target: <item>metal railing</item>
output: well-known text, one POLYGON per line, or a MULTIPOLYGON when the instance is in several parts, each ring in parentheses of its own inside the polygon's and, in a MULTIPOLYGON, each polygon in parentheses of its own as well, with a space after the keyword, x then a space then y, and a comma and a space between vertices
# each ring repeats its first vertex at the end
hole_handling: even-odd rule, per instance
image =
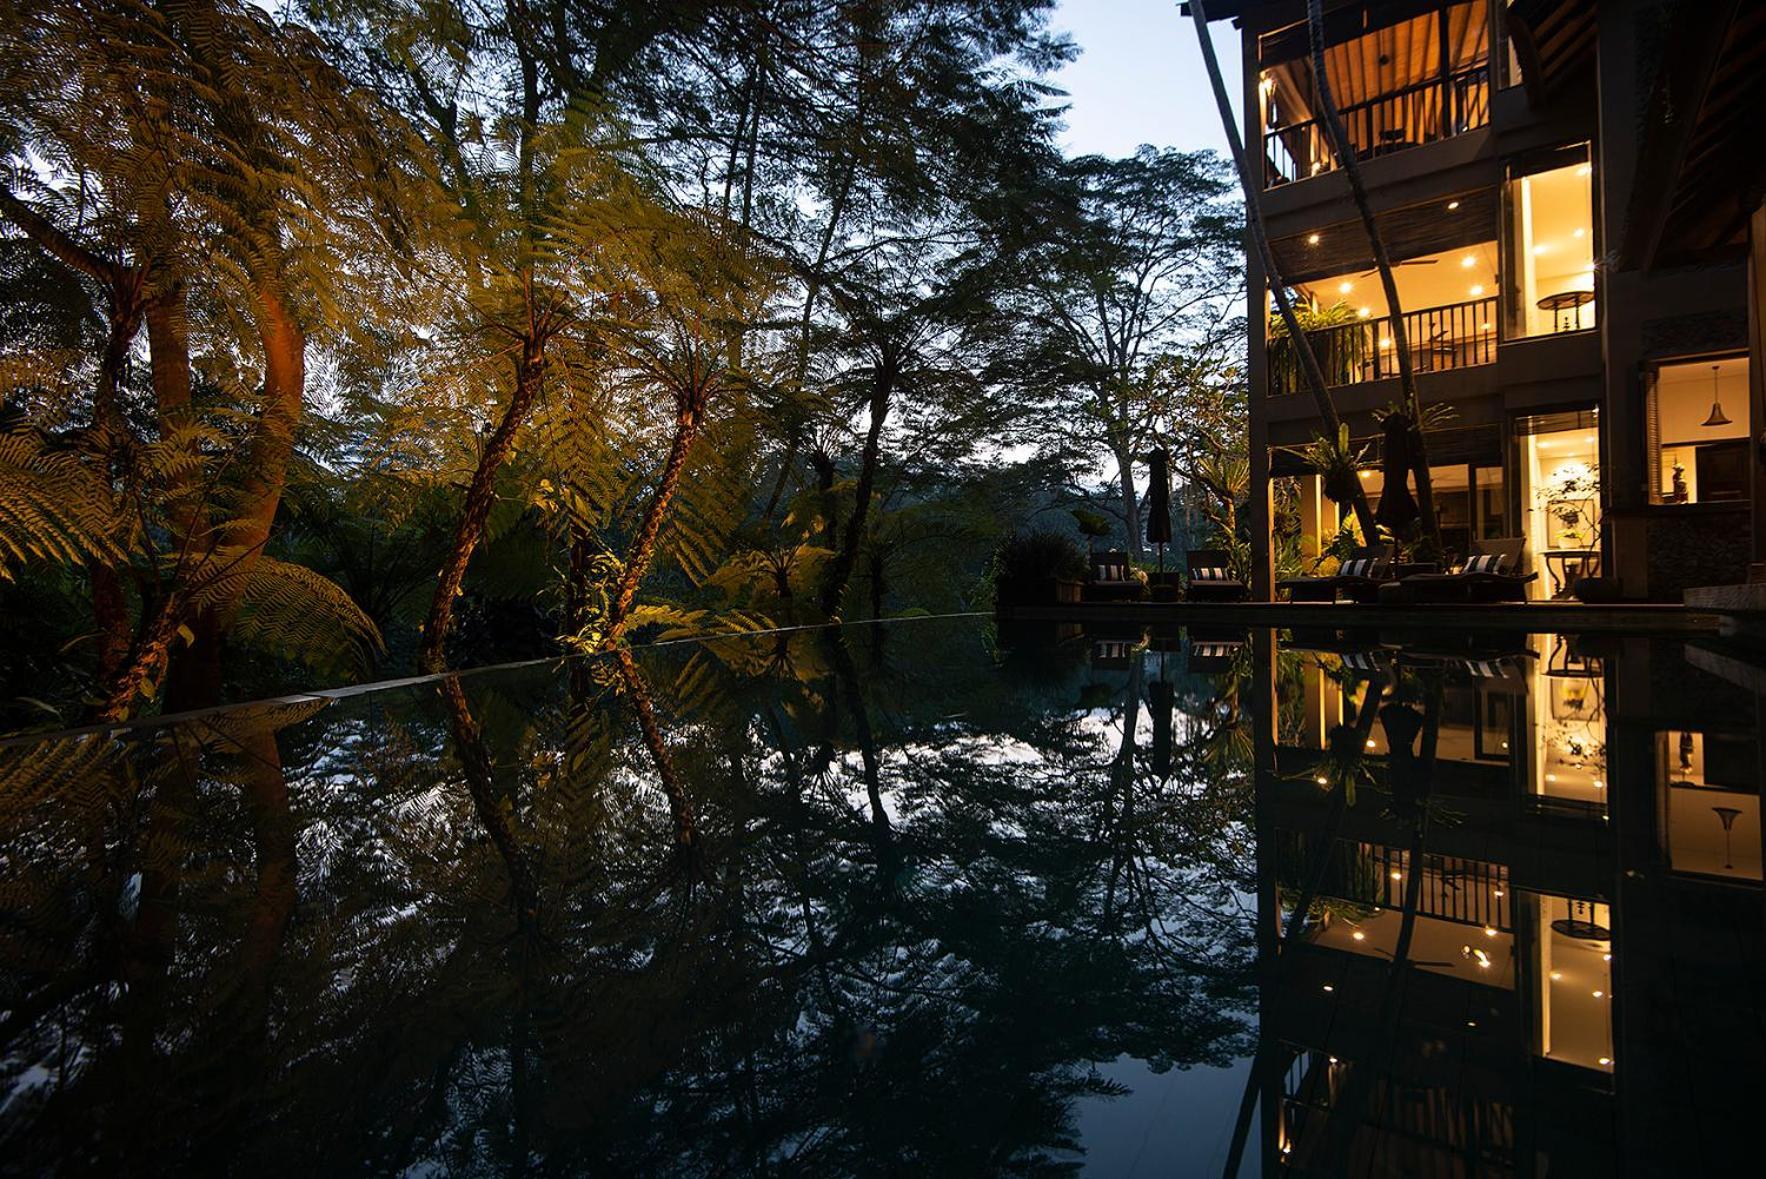
MULTIPOLYGON (((1508 900, 1508 868, 1503 864, 1426 853, 1422 860, 1422 878, 1417 907, 1420 915, 1507 932, 1513 931, 1508 900)), ((1351 898, 1397 910, 1405 901, 1410 858, 1406 850, 1362 845, 1361 853, 1372 857, 1377 870, 1371 881, 1370 895, 1351 898)))
MULTIPOLYGON (((1442 78, 1434 78, 1343 108, 1340 113, 1349 140, 1359 160, 1389 154, 1484 127, 1490 119, 1490 68, 1486 61, 1442 78)), ((1334 170, 1339 165, 1330 147, 1328 132, 1318 119, 1310 119, 1271 130, 1264 135, 1267 188, 1334 170)))
MULTIPOLYGON (((1489 297, 1462 303, 1407 312, 1403 317, 1413 370, 1422 374, 1495 363, 1497 350, 1497 298, 1489 297)), ((1379 317, 1306 331, 1307 336, 1329 386, 1340 386, 1397 376, 1400 370, 1389 317, 1379 317)), ((1270 324, 1267 352, 1269 394, 1283 395, 1300 391, 1306 386, 1297 351, 1277 319, 1270 324)))

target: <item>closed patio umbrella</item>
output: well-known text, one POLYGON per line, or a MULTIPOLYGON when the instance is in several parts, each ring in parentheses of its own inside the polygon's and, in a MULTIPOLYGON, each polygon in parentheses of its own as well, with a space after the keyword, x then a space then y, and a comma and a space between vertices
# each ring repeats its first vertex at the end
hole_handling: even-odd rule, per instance
POLYGON ((1163 549, 1172 539, 1169 466, 1170 458, 1167 449, 1160 447, 1151 452, 1148 458, 1150 470, 1150 485, 1146 504, 1147 510, 1145 527, 1147 541, 1155 546, 1158 552, 1159 572, 1163 574, 1163 549))

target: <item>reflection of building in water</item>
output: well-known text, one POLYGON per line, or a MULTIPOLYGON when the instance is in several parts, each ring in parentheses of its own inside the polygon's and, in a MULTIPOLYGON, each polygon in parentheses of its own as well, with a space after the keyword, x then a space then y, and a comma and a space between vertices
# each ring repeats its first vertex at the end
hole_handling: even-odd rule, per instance
POLYGON ((1683 665, 1678 644, 1514 636, 1427 644, 1334 633, 1261 640, 1256 706, 1263 976, 1261 1124, 1265 1170, 1321 1174, 1600 1174, 1624 1157, 1724 1161, 1736 1121, 1689 1146, 1687 1137, 1756 1090, 1749 1053, 1762 1049, 1759 734, 1752 696, 1683 665), (1291 942, 1282 938, 1304 897, 1308 915, 1291 942), (1712 990, 1690 1014, 1688 987, 1712 990), (1670 1076, 1698 1074, 1677 1090, 1670 1076), (1353 802, 1336 784, 1354 780, 1353 802))

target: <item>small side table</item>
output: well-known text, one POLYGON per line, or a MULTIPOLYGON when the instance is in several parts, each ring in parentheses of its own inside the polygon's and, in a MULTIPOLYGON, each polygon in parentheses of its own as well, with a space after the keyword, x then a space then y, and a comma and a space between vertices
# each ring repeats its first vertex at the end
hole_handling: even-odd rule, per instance
POLYGON ((1580 309, 1594 301, 1594 292, 1587 290, 1570 290, 1544 296, 1536 302, 1539 309, 1553 313, 1556 322, 1555 331, 1560 333, 1570 330, 1581 330, 1580 309), (1573 322, 1573 327, 1566 325, 1573 322))

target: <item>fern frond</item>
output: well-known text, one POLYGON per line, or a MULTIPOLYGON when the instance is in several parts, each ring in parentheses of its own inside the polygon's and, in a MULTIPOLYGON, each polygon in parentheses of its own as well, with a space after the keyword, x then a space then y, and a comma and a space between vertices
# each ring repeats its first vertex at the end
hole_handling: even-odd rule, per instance
POLYGON ((322 671, 358 670, 367 666, 371 656, 384 648, 378 628, 340 586, 307 567, 259 556, 238 579, 238 612, 230 632, 231 639, 262 651, 299 661, 322 671))

